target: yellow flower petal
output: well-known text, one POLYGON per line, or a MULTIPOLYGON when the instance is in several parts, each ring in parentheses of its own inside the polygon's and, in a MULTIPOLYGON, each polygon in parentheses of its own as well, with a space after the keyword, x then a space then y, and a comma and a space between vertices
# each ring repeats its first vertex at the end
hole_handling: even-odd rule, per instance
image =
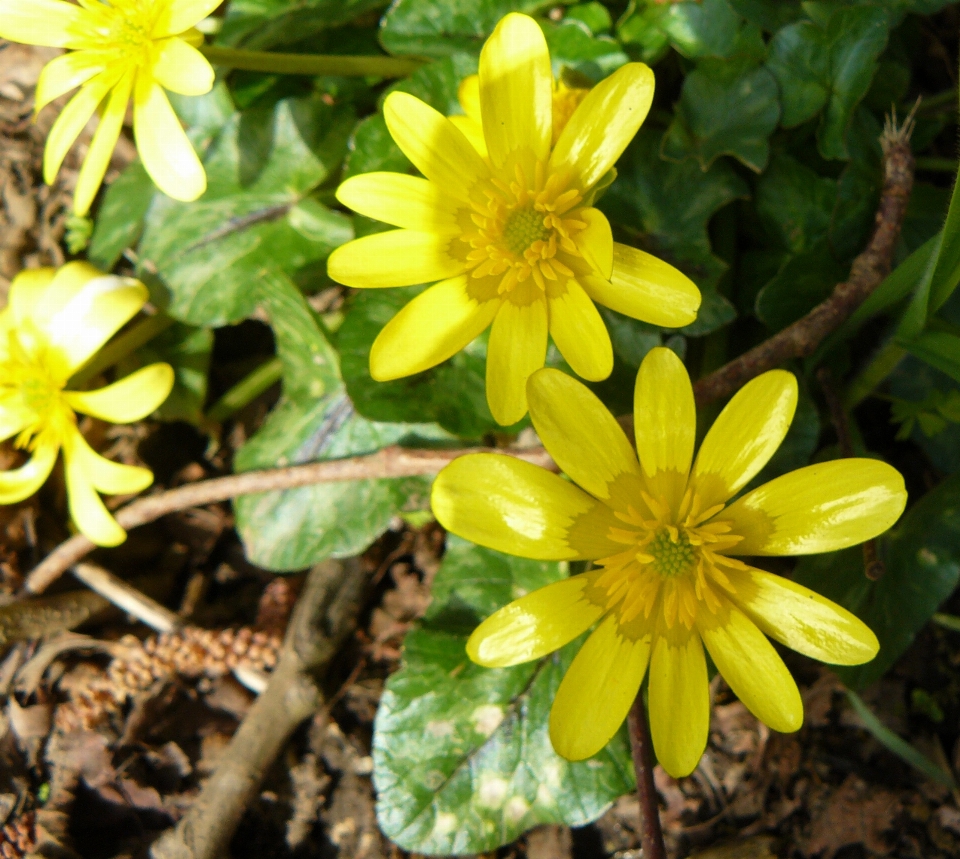
POLYGON ((55 47, 68 47, 74 44, 78 33, 83 33, 86 16, 84 10, 73 4, 56 0, 0 0, 0 38, 25 44, 55 47))
POLYGON ((480 93, 480 82, 478 73, 463 79, 458 88, 458 101, 466 116, 477 123, 482 124, 480 93))
POLYGON ((140 420, 155 411, 168 397, 174 383, 174 373, 170 364, 156 363, 143 368, 108 386, 92 391, 64 391, 63 396, 67 403, 75 410, 115 424, 129 423, 140 420))
POLYGON ((577 375, 591 381, 601 381, 609 376, 613 367, 613 351, 611 341, 604 322, 594 304, 577 281, 571 277, 555 294, 552 289, 548 300, 549 314, 549 331, 559 351, 577 375))
POLYGON ((528 176, 533 176, 534 159, 543 162, 549 157, 552 132, 552 98, 553 80, 549 53, 544 36, 538 24, 527 15, 512 13, 502 18, 482 48, 479 63, 480 97, 484 136, 492 163, 501 168, 511 155, 518 158, 528 176))
POLYGON ((0 398, 0 442, 5 441, 18 433, 37 419, 36 413, 25 405, 22 398, 19 394, 0 398))
POLYGON ((688 775, 695 769, 706 747, 709 729, 710 701, 706 664, 700 639, 695 631, 689 631, 681 626, 670 630, 661 629, 654 642, 650 670, 648 703, 652 738, 657 759, 667 772, 676 778, 688 775))
POLYGON ((488 175, 488 169, 481 157, 462 133, 443 115, 414 96, 400 92, 392 92, 385 101, 383 110, 388 129, 398 146, 422 174, 459 200, 468 201, 475 183, 488 175))
POLYGON ((64 440, 64 456, 68 503, 71 517, 78 529, 93 542, 102 546, 117 546, 126 539, 126 533, 107 510, 94 487, 92 477, 87 470, 91 455, 96 456, 88 447, 76 428, 72 428, 64 440))
POLYGON ((642 362, 636 380, 634 402, 634 426, 639 460, 646 476, 661 497, 665 497, 675 510, 681 500, 693 455, 696 429, 696 414, 692 387, 687 373, 680 359, 669 348, 657 347, 649 352, 642 362))
POLYGON ((557 753, 570 760, 581 760, 597 754, 610 741, 625 719, 636 696, 646 671, 650 651, 649 636, 635 640, 622 634, 615 613, 610 613, 590 636, 569 667, 557 691, 550 715, 550 739, 557 753))
POLYGON ((463 134, 481 157, 488 158, 488 152, 483 134, 482 125, 470 117, 462 115, 449 116, 449 121, 463 134))
POLYGON ((129 72, 111 91, 104 110, 79 173, 74 194, 74 213, 81 216, 86 215, 102 183, 121 132, 123 122, 133 83, 133 72, 129 72))
POLYGON ((339 202, 361 214, 401 228, 432 233, 460 232, 456 219, 456 205, 437 186, 425 179, 404 174, 385 172, 372 172, 348 178, 337 190, 336 195, 339 202))
POLYGON ((878 652, 879 644, 875 635, 865 624, 847 610, 814 592, 785 578, 752 568, 745 570, 725 570, 737 592, 731 598, 744 613, 767 635, 796 651, 828 664, 857 665, 870 661, 878 652))
POLYGON ((137 149, 145 169, 159 189, 174 199, 189 202, 201 196, 206 189, 206 176, 202 165, 162 88, 148 75, 140 75, 137 80, 134 95, 134 132, 137 149))
POLYGON ((745 706, 759 719, 775 731, 792 732, 800 728, 803 717, 803 705, 795 681, 772 645, 751 620, 732 604, 719 618, 707 610, 698 613, 697 625, 709 653, 723 678, 745 706))
POLYGON ((877 536, 891 527, 903 512, 907 498, 902 475, 886 463, 870 459, 844 459, 808 466, 779 477, 750 492, 723 511, 722 518, 733 522, 733 532, 746 538, 732 550, 739 555, 792 555, 828 552, 854 545, 877 536))
POLYGON ((681 272, 667 263, 647 253, 615 242, 613 248, 613 266, 611 278, 607 280, 594 276, 583 278, 582 283, 593 300, 625 315, 662 327, 681 327, 694 321, 701 302, 701 295, 695 284, 681 272))
POLYGON ((153 483, 153 474, 148 469, 110 461, 94 451, 77 429, 69 431, 64 441, 64 452, 68 470, 74 468, 82 471, 87 482, 97 491, 111 495, 139 493, 153 483))
POLYGON ((525 387, 528 377, 543 366, 546 355, 548 328, 547 302, 538 299, 523 307, 508 300, 503 302, 493 323, 488 344, 486 387, 488 402, 494 418, 502 425, 510 425, 521 419, 527 412, 525 387))
POLYGON ((540 588, 508 604, 483 621, 473 632, 466 645, 467 653, 474 662, 487 667, 507 667, 538 659, 560 648, 590 628, 602 616, 603 608, 585 597, 585 590, 600 576, 599 571, 574 576, 540 588))
POLYGON ((17 503, 33 495, 48 477, 56 460, 59 447, 58 439, 53 442, 39 445, 30 458, 22 467, 12 470, 0 471, 0 504, 12 504, 17 503))
POLYGON ((142 308, 148 297, 147 288, 137 280, 109 275, 99 275, 85 282, 82 288, 71 295, 72 279, 78 275, 63 267, 58 273, 46 295, 46 300, 55 299, 58 292, 70 296, 46 322, 45 328, 50 344, 64 361, 64 369, 68 375, 74 372, 99 350, 104 343, 142 308))
POLYGON ((619 69, 592 89, 584 98, 563 130, 550 158, 550 173, 571 170, 573 181, 583 192, 592 187, 614 164, 636 133, 651 107, 654 89, 654 76, 649 67, 641 63, 629 63, 619 69))
POLYGON ((607 531, 619 522, 607 507, 559 476, 529 463, 498 454, 471 454, 457 459, 441 471, 434 482, 431 499, 434 515, 446 529, 478 544, 510 554, 541 560, 597 559, 619 551, 622 547, 606 538, 607 531))
POLYGON ((593 208, 580 209, 576 214, 577 219, 583 221, 587 224, 587 228, 573 236, 578 249, 586 260, 602 278, 609 280, 612 274, 614 246, 610 224, 602 212, 593 208))
POLYGON ((161 10, 153 30, 153 38, 160 38, 178 35, 192 27, 202 20, 207 17, 221 5, 222 0, 170 0, 161 5, 161 10))
POLYGON ((701 510, 727 501, 749 482, 767 463, 781 444, 793 419, 798 397, 797 383, 792 373, 774 369, 750 381, 729 402, 706 435, 694 465, 691 480, 701 499, 701 510))
POLYGON ((166 89, 183 95, 196 96, 205 94, 212 89, 215 78, 214 70, 209 62, 196 48, 179 38, 169 38, 156 43, 152 74, 156 81, 166 89))
MULTIPOLYGON (((44 297, 58 270, 50 266, 33 269, 23 270, 16 275, 11 282, 8 295, 8 311, 11 315, 10 328, 21 329, 32 320, 40 307, 45 305, 44 297)), ((50 305, 47 315, 48 318, 56 309, 56 305, 50 305)), ((67 266, 88 265, 84 263, 68 263, 67 266)))
POLYGON ((464 272, 466 263, 448 254, 451 236, 410 230, 393 230, 365 236, 347 243, 335 249, 328 259, 328 273, 331 278, 345 285, 360 288, 375 288, 403 286, 432 282, 454 277, 464 272))
POLYGON ((53 59, 43 67, 38 80, 35 93, 34 110, 37 113, 45 106, 55 99, 83 84, 95 75, 104 71, 107 66, 105 54, 89 51, 71 51, 53 59))
POLYGON ((574 482, 600 500, 610 500, 611 485, 625 474, 640 478, 640 468, 632 448, 622 428, 598 398, 585 386, 559 370, 544 368, 534 373, 528 381, 527 390, 531 418, 539 437, 558 465, 574 482))
POLYGON ((479 302, 469 295, 468 288, 471 282, 466 274, 455 278, 439 282, 416 297, 403 308, 384 327, 372 345, 370 353, 371 376, 378 381, 388 381, 421 372, 446 360, 461 350, 487 328, 492 322, 501 302, 497 299, 479 302))
POLYGON ((52 184, 68 151, 91 118, 103 99, 120 78, 111 70, 97 75, 84 84, 59 114, 48 135, 44 153, 44 181, 48 184, 52 184))

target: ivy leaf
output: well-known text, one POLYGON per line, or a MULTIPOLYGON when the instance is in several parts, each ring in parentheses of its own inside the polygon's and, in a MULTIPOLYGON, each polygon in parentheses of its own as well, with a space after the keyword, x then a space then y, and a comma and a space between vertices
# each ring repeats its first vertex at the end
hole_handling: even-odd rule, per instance
MULTIPOLYGON (((827 6, 832 12, 819 15, 815 21, 805 20, 783 27, 771 40, 767 65, 780 86, 782 107, 782 124, 789 128, 800 124, 823 112, 817 132, 818 149, 824 158, 847 159, 849 155, 846 138, 854 111, 869 89, 880 56, 886 46, 888 31, 888 15, 882 8, 872 6, 838 7, 827 6)), ((811 3, 807 12, 814 11, 811 3)))
POLYGON ((676 113, 663 141, 663 156, 678 161, 695 156, 705 172, 721 154, 733 156, 746 166, 758 173, 765 168, 769 155, 768 139, 775 129, 780 117, 777 85, 769 71, 750 59, 734 61, 705 60, 685 78, 676 113))
MULTIPOLYGON (((280 276, 264 276, 256 297, 270 316, 284 368, 283 397, 262 427, 238 453, 235 462, 237 471, 368 454, 395 443, 435 443, 451 438, 431 424, 374 423, 357 415, 340 379, 337 353, 327 341, 306 301, 292 283, 280 276)), ((331 556, 340 557, 358 553, 387 529, 392 518, 402 511, 427 508, 430 480, 417 477, 386 480, 370 480, 329 483, 238 498, 235 504, 237 527, 251 561, 266 568, 281 571, 301 569, 331 556)))
POLYGON ((233 114, 204 160, 208 179, 208 191, 194 203, 182 203, 157 194, 148 213, 139 251, 138 274, 153 286, 154 298, 174 317, 192 324, 212 326, 233 322, 248 316, 255 308, 258 283, 266 271, 292 276, 322 273, 322 262, 332 249, 353 237, 349 219, 309 198, 309 192, 336 170, 345 153, 347 137, 354 121, 350 108, 330 108, 318 96, 281 100, 273 109, 257 109, 233 114))
POLYGON ((560 681, 579 645, 577 641, 541 661, 505 669, 487 669, 471 663, 464 652, 468 635, 481 619, 516 597, 564 577, 561 565, 515 558, 470 544, 450 535, 444 562, 432 586, 433 601, 421 626, 406 635, 402 666, 387 682, 374 725, 373 752, 378 821, 384 833, 406 851, 433 854, 470 854, 494 850, 535 826, 547 823, 582 826, 599 816, 615 798, 633 789, 633 773, 625 733, 622 729, 601 753, 588 761, 572 763, 560 758, 550 746, 548 727, 549 710, 560 681))
POLYGON ((886 568, 883 577, 877 582, 869 581, 863 574, 862 552, 858 546, 841 552, 803 558, 795 571, 795 580, 839 603, 854 613, 874 631, 880 641, 880 652, 873 661, 861 666, 834 668, 843 680, 854 689, 862 689, 879 679, 907 648, 940 605, 953 591, 960 580, 960 477, 954 476, 945 481, 914 504, 893 531, 878 540, 878 549, 886 568))

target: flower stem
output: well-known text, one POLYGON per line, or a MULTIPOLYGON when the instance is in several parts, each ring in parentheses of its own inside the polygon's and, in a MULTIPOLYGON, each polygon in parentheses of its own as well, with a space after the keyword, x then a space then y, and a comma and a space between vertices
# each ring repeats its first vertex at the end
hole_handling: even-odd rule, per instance
POLYGON ((221 396, 207 412, 206 417, 212 421, 221 422, 245 406, 281 379, 283 370, 281 359, 274 357, 259 366, 221 396))
POLYGON ((281 74, 355 76, 373 76, 387 78, 403 77, 415 71, 423 65, 423 61, 411 58, 379 56, 317 55, 275 53, 206 45, 201 48, 202 53, 212 64, 237 69, 281 74))
POLYGON ((70 378, 70 385, 75 388, 82 385, 112 366, 174 324, 175 320, 165 314, 158 312, 150 316, 144 318, 109 343, 102 349, 85 365, 70 378))
POLYGON ((653 777, 654 764, 653 759, 652 742, 641 689, 637 695, 629 713, 628 722, 632 756, 636 773, 637 789, 641 812, 641 842, 643 859, 666 859, 666 851, 660 823, 658 799, 653 777))

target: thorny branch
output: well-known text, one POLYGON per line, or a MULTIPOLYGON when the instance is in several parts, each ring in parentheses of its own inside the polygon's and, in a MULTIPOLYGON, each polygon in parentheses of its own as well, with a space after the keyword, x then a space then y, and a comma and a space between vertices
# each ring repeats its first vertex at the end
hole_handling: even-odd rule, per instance
POLYGON ((865 250, 854 260, 848 280, 837 285, 830 296, 799 320, 697 382, 694 389, 697 405, 702 406, 729 396, 751 379, 790 360, 811 355, 822 341, 848 319, 890 272, 892 259, 913 185, 914 161, 909 142, 913 127, 913 112, 898 129, 895 118, 888 120, 881 140, 884 156, 884 182, 879 206, 875 217, 876 226, 865 250))
POLYGON ((356 558, 343 561, 327 561, 312 568, 291 620, 279 661, 266 688, 246 715, 211 777, 176 828, 165 833, 151 848, 152 859, 214 859, 227 853, 229 841, 267 771, 297 726, 318 711, 325 701, 318 682, 337 650, 353 629, 368 582, 356 558))

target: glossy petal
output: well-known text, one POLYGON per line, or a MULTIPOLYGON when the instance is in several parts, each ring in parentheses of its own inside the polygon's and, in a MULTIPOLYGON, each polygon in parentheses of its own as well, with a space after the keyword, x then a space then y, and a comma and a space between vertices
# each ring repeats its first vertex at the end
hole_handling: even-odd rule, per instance
POLYGON ((58 0, 0 0, 0 38, 25 44, 55 47, 67 47, 76 44, 78 34, 85 31, 85 12, 76 5, 58 0))
POLYGON ((651 662, 649 684, 649 714, 651 730, 657 760, 669 774, 677 778, 689 775, 696 767, 706 747, 709 729, 710 699, 706 664, 700 639, 695 630, 691 632, 681 626, 656 635, 651 662))
POLYGON ((434 182, 446 192, 463 201, 469 200, 471 190, 478 181, 488 175, 488 169, 481 157, 462 133, 443 115, 414 96, 400 92, 392 92, 385 101, 383 111, 388 128, 398 146, 424 176, 434 182))
POLYGON ((593 300, 625 315, 662 327, 680 327, 693 322, 701 302, 701 295, 696 285, 679 270, 649 254, 615 242, 613 248, 613 266, 611 278, 607 280, 597 277, 584 278, 582 283, 593 300))
POLYGON ((17 503, 33 495, 47 479, 56 460, 59 444, 55 439, 53 442, 39 445, 25 464, 19 468, 0 472, 0 504, 12 504, 17 503))
POLYGON ((153 474, 148 469, 114 462, 107 459, 94 451, 79 432, 75 430, 68 434, 64 442, 65 457, 74 467, 82 470, 92 487, 99 492, 115 495, 139 493, 150 486, 153 481, 153 474))
POLYGON ((492 322, 500 305, 499 299, 478 302, 468 294, 469 276, 461 276, 439 282, 416 297, 397 313, 377 336, 370 350, 371 377, 379 381, 386 381, 411 375, 435 366, 456 354, 486 329, 492 322))
POLYGON ((619 522, 609 509, 563 478, 544 469, 508 456, 493 454, 471 454, 457 459, 441 471, 434 482, 431 499, 434 515, 445 528, 473 542, 510 554, 541 560, 595 559, 612 554, 622 548, 605 537, 608 529, 619 522))
POLYGON ((553 81, 549 52, 539 24, 527 15, 512 13, 502 18, 482 48, 479 62, 480 100, 484 136, 492 163, 501 168, 511 155, 518 156, 523 167, 532 174, 534 159, 545 162, 549 155, 552 132, 552 97, 553 81))
POLYGON ((121 132, 123 122, 133 83, 133 72, 126 75, 111 91, 104 110, 79 173, 74 194, 74 213, 81 216, 86 215, 102 183, 121 132))
MULTIPOLYGON (((16 275, 11 282, 8 294, 7 312, 11 314, 10 325, 14 328, 22 328, 34 318, 38 308, 45 304, 44 298, 58 270, 50 266, 40 268, 23 270, 16 275)), ((50 306, 48 316, 57 310, 55 306, 50 306)), ((66 264, 89 266, 83 263, 66 264)))
POLYGON ((73 427, 64 440, 64 458, 69 510, 72 518, 78 529, 94 543, 104 546, 114 546, 123 542, 127 535, 107 510, 94 487, 92 477, 86 469, 92 453, 77 430, 73 427))
POLYGON ((580 760, 591 757, 601 751, 614 735, 627 716, 645 674, 650 652, 649 636, 635 640, 622 634, 615 613, 611 612, 591 635, 572 662, 557 691, 550 715, 550 739, 557 753, 570 760, 580 760))
POLYGON ((207 17, 221 5, 222 0, 172 0, 163 4, 153 31, 153 38, 162 38, 166 36, 175 36, 193 27, 202 20, 207 17))
POLYGON ((733 532, 746 538, 733 550, 739 555, 792 555, 828 552, 854 545, 877 536, 891 527, 903 512, 907 498, 902 475, 886 463, 870 459, 844 459, 808 466, 777 478, 750 492, 723 511, 722 518, 733 522, 733 532))
POLYGON ((63 395, 68 404, 75 410, 115 424, 129 423, 140 420, 153 412, 167 399, 174 383, 174 373, 172 367, 165 363, 156 363, 143 368, 108 386, 92 391, 65 391, 63 395))
POLYGON ((585 208, 576 212, 576 219, 586 222, 587 228, 573 236, 578 249, 586 260, 602 278, 609 280, 612 274, 614 246, 611 227, 606 217, 599 210, 592 208, 585 208))
POLYGON ((36 420, 36 414, 24 404, 21 396, 17 393, 0 398, 0 443, 16 435, 27 426, 36 420))
POLYGON ((336 193, 337 199, 344 205, 363 215, 406 229, 432 233, 459 232, 455 211, 456 205, 436 185, 425 179, 404 174, 385 172, 371 172, 352 177, 341 184, 336 193))
POLYGON ((639 460, 646 476, 655 486, 658 493, 676 507, 681 498, 692 459, 696 432, 696 414, 692 387, 687 372, 679 358, 669 348, 657 347, 650 351, 642 362, 636 381, 634 400, 634 426, 639 460))
POLYGON ((759 719, 772 729, 783 732, 797 731, 802 724, 803 706, 795 681, 772 645, 751 620, 733 605, 718 617, 705 610, 698 613, 697 626, 713 661, 724 679, 745 706, 759 719))
POLYGON ((636 133, 648 112, 653 99, 654 81, 653 72, 643 63, 628 63, 599 83, 586 95, 560 135, 550 159, 550 172, 571 171, 573 182, 585 191, 590 188, 612 167, 636 133))
POLYGON ((38 112, 53 100, 83 84, 106 68, 107 62, 105 54, 89 51, 71 51, 53 59, 44 66, 38 79, 35 96, 34 111, 38 112))
POLYGON ((585 597, 585 590, 601 573, 596 572, 573 576, 538 589, 508 604, 483 621, 472 633, 466 645, 467 653, 474 662, 487 667, 506 667, 538 659, 560 648, 590 628, 602 616, 603 608, 585 597))
POLYGON ((539 437, 558 465, 574 482, 600 500, 609 500, 611 484, 624 474, 639 476, 640 470, 636 456, 622 428, 594 393, 581 383, 559 370, 544 368, 534 373, 528 381, 527 390, 531 419, 539 437))
POLYGON ((546 354, 548 327, 547 303, 541 299, 524 306, 518 305, 509 300, 503 302, 494 321, 488 343, 486 377, 487 398, 493 417, 502 425, 510 425, 520 420, 528 412, 525 388, 527 380, 532 373, 543 366, 546 354))
POLYGON ((601 381, 609 376, 613 367, 613 353, 612 344, 604 322, 594 304, 580 285, 575 279, 568 279, 563 290, 551 295, 548 300, 550 334, 562 355, 577 375, 590 381, 601 381))
POLYGON ((196 48, 179 38, 169 38, 157 43, 152 73, 156 81, 166 89, 183 95, 196 96, 203 95, 212 89, 215 78, 214 70, 209 62, 196 48))
MULTIPOLYGON (((85 282, 84 286, 59 307, 46 324, 46 332, 50 343, 63 359, 67 373, 72 374, 100 349, 104 343, 142 308, 148 297, 146 286, 136 280, 108 275, 100 275, 85 282)), ((64 294, 71 285, 62 268, 47 293, 52 299, 58 293, 58 282, 65 281, 64 294)))
POLYGON ((737 392, 718 417, 704 439, 693 468, 692 481, 701 499, 701 510, 724 503, 746 485, 766 464, 780 446, 792 421, 797 404, 798 390, 795 377, 787 371, 773 370, 753 379, 737 392))
POLYGON ((206 188, 206 177, 203 167, 169 101, 162 88, 146 74, 137 79, 134 97, 134 131, 137 149, 146 170, 157 187, 170 197, 182 201, 193 201, 202 195, 206 188))
POLYGON ((728 569, 727 574, 736 590, 732 599, 757 626, 762 632, 794 650, 828 664, 857 665, 870 661, 878 652, 879 644, 875 635, 865 624, 847 610, 814 592, 785 578, 753 568, 744 571, 728 569))
POLYGON ((449 117, 449 121, 463 134, 481 157, 488 158, 488 152, 483 134, 482 125, 478 122, 467 116, 463 115, 454 115, 449 117))
POLYGON ((44 180, 48 185, 53 183, 65 156, 87 124, 103 99, 118 80, 118 76, 109 71, 96 76, 81 87, 60 113, 50 130, 44 152, 44 180))
POLYGON ((475 74, 463 79, 458 88, 458 101, 466 116, 482 126, 479 75, 475 74))
POLYGON ((380 288, 428 283, 454 277, 464 272, 466 263, 448 254, 451 236, 410 230, 391 230, 362 237, 336 248, 328 260, 328 273, 331 278, 345 285, 360 288, 380 288))

